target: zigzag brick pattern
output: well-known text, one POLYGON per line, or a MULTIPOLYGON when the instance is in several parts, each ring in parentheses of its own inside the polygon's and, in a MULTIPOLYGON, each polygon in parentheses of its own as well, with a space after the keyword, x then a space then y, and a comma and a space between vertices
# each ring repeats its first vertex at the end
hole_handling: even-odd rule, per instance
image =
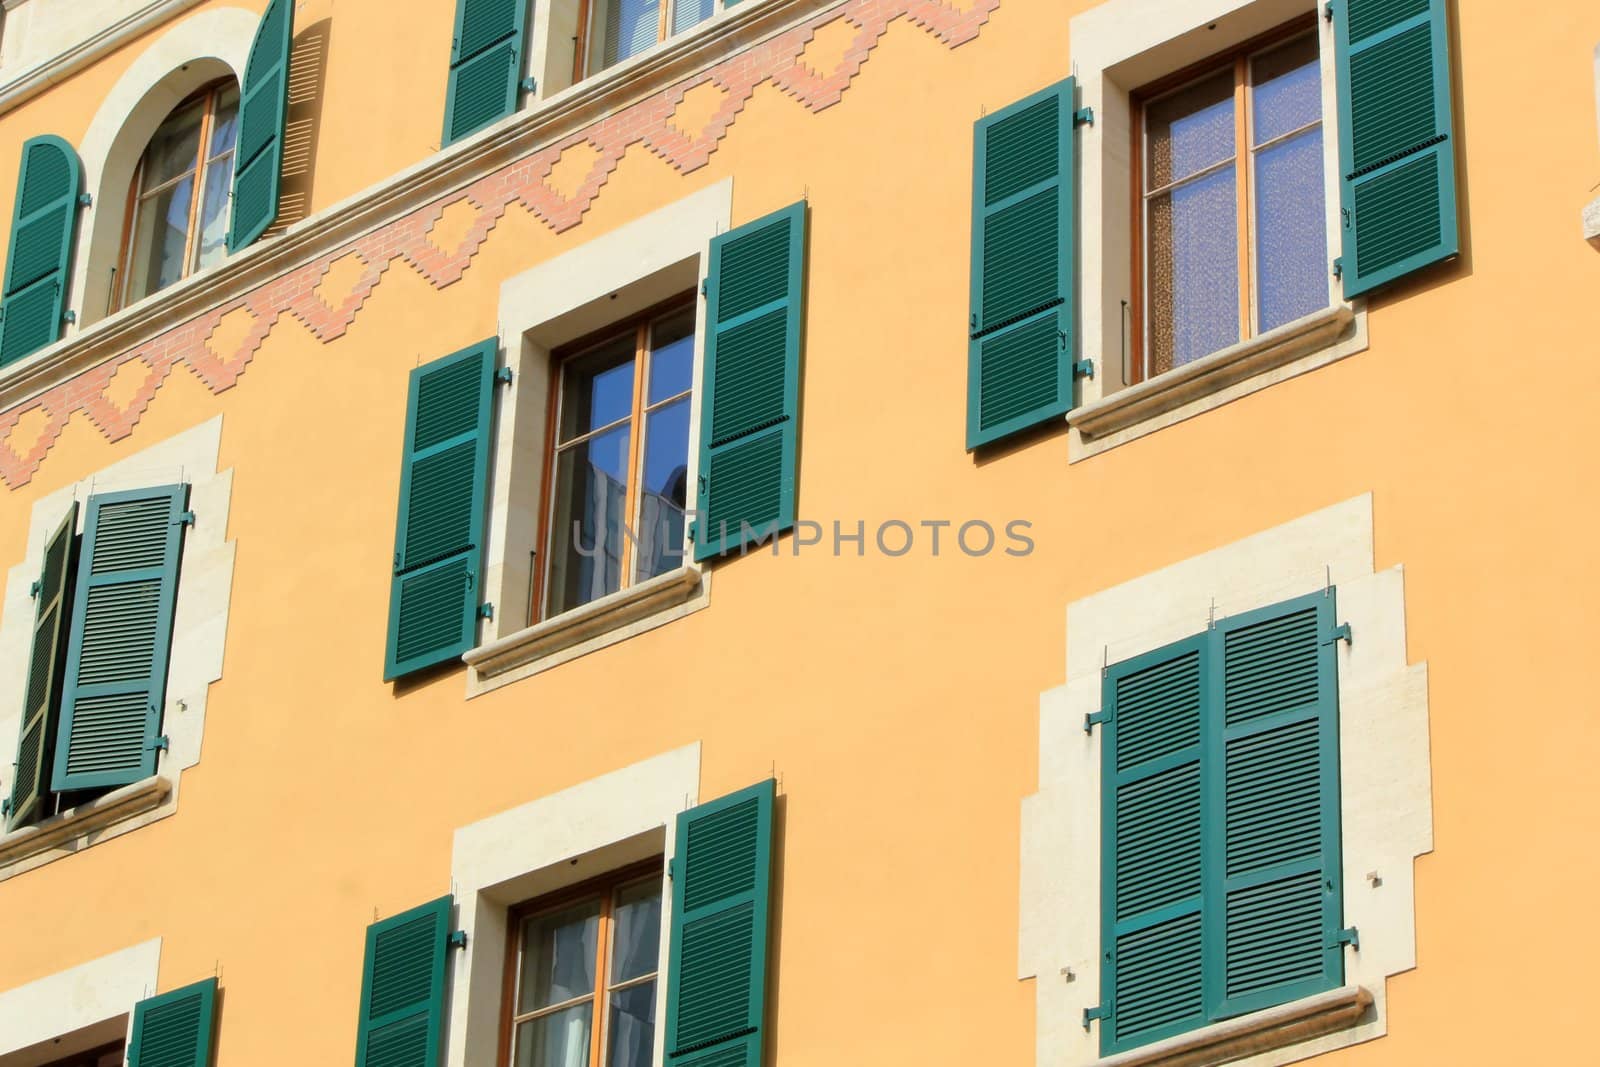
POLYGON ((12 490, 30 482, 72 416, 82 413, 113 443, 129 435, 174 367, 183 364, 216 394, 234 386, 283 314, 292 315, 324 344, 343 336, 396 259, 440 289, 460 279, 511 203, 518 202, 557 234, 578 226, 630 146, 641 143, 684 175, 706 165, 758 86, 767 82, 815 113, 838 103, 893 21, 903 17, 953 49, 975 38, 1001 0, 915 0, 852 0, 638 102, 492 174, 361 237, 0 414, 0 477, 12 490), (803 56, 817 30, 842 18, 858 31, 831 74, 822 77, 803 56), (722 90, 721 104, 693 137, 671 121, 687 92, 708 81, 722 90), (545 183, 563 153, 584 141, 595 151, 588 175, 569 198, 545 183), (352 253, 366 269, 338 306, 330 306, 317 292, 332 263, 352 253), (466 200, 477 212, 476 220, 454 250, 437 247, 430 237, 446 208, 466 200), (137 358, 149 369, 145 380, 120 409, 104 393, 120 367, 137 358), (233 352, 216 353, 211 341, 223 317, 243 308, 254 322, 233 352), (24 417, 37 410, 46 418, 33 442, 11 440, 24 417))

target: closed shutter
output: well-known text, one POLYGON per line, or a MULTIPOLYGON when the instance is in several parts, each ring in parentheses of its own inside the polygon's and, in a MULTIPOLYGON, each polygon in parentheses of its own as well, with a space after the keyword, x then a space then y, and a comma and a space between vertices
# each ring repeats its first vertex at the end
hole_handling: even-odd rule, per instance
POLYGON ((673 908, 670 943, 666 1054, 672 1067, 760 1067, 762 1062, 775 783, 772 779, 678 814, 675 857, 672 864, 673 908))
POLYGON ((703 560, 779 534, 795 525, 798 409, 804 303, 804 274, 807 206, 803 201, 713 239, 710 251, 706 351, 699 463, 699 488, 696 559, 703 560))
POLYGON ((1341 263, 1345 296, 1352 298, 1459 252, 1450 64, 1445 0, 1343 0, 1335 8, 1343 244, 1341 263))
POLYGON ((241 89, 238 136, 232 188, 233 212, 226 243, 230 252, 237 252, 255 242, 277 218, 287 101, 287 88, 293 27, 293 0, 270 0, 261 20, 248 57, 241 89))
POLYGON ((1070 78, 975 123, 973 224, 966 448, 971 450, 1068 412, 1073 404, 1076 333, 1074 320, 1076 175, 1074 137, 1075 80, 1070 78))
POLYGON ((411 371, 389 619, 385 681, 458 657, 476 642, 490 430, 490 406, 497 342, 491 339, 411 371))
POLYGON ((1210 777, 1204 760, 1206 691, 1210 672, 1204 635, 1110 667, 1103 685, 1103 710, 1109 711, 1102 743, 1102 1003, 1109 1006, 1101 1028, 1102 1053, 1110 1054, 1191 1029, 1206 1022, 1207 995, 1204 960, 1204 857, 1213 834, 1203 808, 1210 777))
POLYGON ((128 1063, 130 1067, 209 1067, 211 1060, 217 983, 215 978, 209 978, 180 989, 138 1002, 134 1007, 128 1063))
POLYGON ((37 587, 37 608, 27 677, 18 752, 10 797, 7 804, 7 829, 33 822, 49 789, 49 773, 59 709, 59 673, 65 661, 66 614, 70 607, 68 597, 75 558, 72 548, 79 508, 75 500, 45 545, 42 574, 37 587))
POLYGON ((70 265, 77 226, 82 167, 74 150, 66 141, 51 134, 29 139, 23 147, 0 313, 0 366, 12 363, 58 340, 66 311, 70 265))
POLYGON ((452 896, 447 895, 427 904, 373 924, 367 928, 355 1067, 436 1067, 441 1061, 442 1021, 445 992, 446 957, 451 932, 452 896))
POLYGON ((78 565, 60 721, 51 786, 58 791, 125 785, 155 773, 163 709, 188 486, 168 486, 95 495, 89 499, 81 554, 78 565))
POLYGON ((1294 1000, 1342 984, 1337 705, 1333 594, 1331 590, 1220 622, 1214 635, 1222 676, 1222 757, 1224 846, 1219 857, 1225 962, 1219 1018, 1294 1000))
POLYGON ((457 0, 454 41, 452 47, 443 141, 447 146, 516 111, 523 64, 527 0, 457 0))

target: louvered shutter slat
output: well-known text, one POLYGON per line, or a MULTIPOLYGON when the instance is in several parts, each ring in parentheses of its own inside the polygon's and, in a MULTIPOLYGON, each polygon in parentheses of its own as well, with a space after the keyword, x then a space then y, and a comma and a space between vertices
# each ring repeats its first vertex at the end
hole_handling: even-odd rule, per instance
POLYGON ((128 1059, 129 1067, 209 1067, 212 1049, 217 981, 214 977, 168 993, 144 1000, 135 1005, 128 1059))
POLYGON ((708 282, 708 332, 700 446, 700 494, 695 538, 697 559, 708 559, 792 528, 795 521, 795 488, 805 246, 806 204, 801 202, 713 239, 708 282))
POLYGON ((283 155, 293 28, 293 0, 271 0, 263 14, 246 63, 239 105, 239 130, 232 187, 232 216, 227 238, 228 251, 237 252, 255 242, 277 218, 283 155))
POLYGON ((447 146, 517 111, 526 38, 527 0, 457 0, 456 24, 449 76, 443 144, 447 146))
POLYGON ((1073 355, 1077 345, 1074 315, 1076 182, 1074 123, 1075 80, 1070 78, 975 123, 972 285, 968 377, 967 448, 974 449, 1065 413, 1073 406, 1073 355))
POLYGON ((60 722, 57 732, 52 780, 55 790, 98 788, 128 784, 156 772, 157 740, 164 701, 182 544, 187 485, 172 485, 96 495, 90 498, 74 596, 60 722))
POLYGON ((387 680, 455 658, 475 644, 488 468, 491 397, 497 342, 491 339, 418 368, 411 373, 385 671, 387 680))
POLYGON ((74 566, 73 542, 79 508, 74 500, 59 525, 46 540, 29 661, 18 753, 8 808, 7 829, 25 825, 35 819, 50 788, 49 774, 60 704, 59 674, 65 659, 65 619, 70 607, 68 597, 74 566))
POLYGON ((679 814, 676 830, 667 1024, 667 1050, 670 1063, 700 1067, 760 1067, 764 1026, 773 811, 776 783, 770 780, 679 814))
POLYGON ((1344 244, 1341 260, 1345 295, 1349 299, 1458 253, 1459 245, 1446 0, 1346 0, 1342 16, 1336 11, 1336 82, 1339 95, 1341 188, 1344 244))
POLYGON ((446 961, 454 897, 447 895, 427 904, 373 924, 367 930, 355 1067, 437 1067, 440 1061, 446 961))
POLYGON ((76 235, 82 171, 75 150, 60 137, 46 135, 29 139, 23 148, 0 313, 0 367, 20 359, 59 339, 64 319, 73 247, 76 235))

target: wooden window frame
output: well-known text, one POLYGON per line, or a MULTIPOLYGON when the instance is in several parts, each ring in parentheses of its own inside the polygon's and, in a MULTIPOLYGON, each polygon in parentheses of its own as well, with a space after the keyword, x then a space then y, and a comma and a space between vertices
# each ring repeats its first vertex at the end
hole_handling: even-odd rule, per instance
POLYGON ((231 87, 237 89, 238 83, 229 76, 211 82, 192 93, 172 108, 157 126, 157 131, 175 114, 197 103, 202 107, 195 161, 191 168, 149 190, 142 189, 149 148, 147 143, 135 168, 128 192, 118 264, 121 280, 112 284, 112 312, 134 303, 128 297, 132 283, 134 242, 138 213, 145 202, 187 178, 193 177, 194 184, 187 223, 181 280, 195 273, 199 250, 199 222, 205 194, 205 182, 212 167, 236 156, 236 146, 214 156, 207 156, 216 116, 216 108, 220 95, 231 87))
MULTIPOLYGON (((626 486, 626 519, 629 529, 637 529, 641 495, 638 491, 645 439, 643 434, 646 416, 694 393, 692 388, 648 404, 648 378, 652 353, 650 344, 651 326, 672 314, 695 308, 695 293, 690 289, 559 347, 552 352, 540 503, 540 527, 537 544, 544 557, 541 563, 537 557, 529 617, 540 622, 554 616, 549 613, 549 595, 555 558, 552 548, 554 530, 555 484, 559 452, 626 423, 631 429, 626 486), (559 442, 563 372, 574 360, 633 331, 635 337, 633 398, 628 417, 590 430, 566 442, 559 442)), ((635 584, 635 555, 631 537, 623 537, 619 591, 635 584)))
MULTIPOLYGON (((1236 219, 1238 251, 1239 342, 1254 336, 1256 304, 1255 208, 1252 159, 1261 146, 1253 145, 1253 108, 1250 101, 1250 62, 1257 54, 1317 30, 1317 13, 1310 12, 1139 88, 1130 94, 1131 254, 1132 267, 1129 386, 1151 378, 1147 345, 1148 281, 1145 270, 1146 206, 1151 197, 1174 187, 1175 183, 1152 195, 1145 190, 1146 111, 1151 103, 1233 67, 1234 88, 1236 219)), ((1307 127, 1273 139, 1272 145, 1303 132, 1307 127)), ((1325 130, 1328 116, 1322 114, 1317 123, 1325 130)))
MULTIPOLYGON (((500 1039, 497 1067, 512 1067, 515 1029, 519 1022, 575 1004, 581 997, 519 1017, 515 1011, 521 960, 522 927, 528 919, 560 910, 590 899, 599 898, 601 909, 596 942, 595 988, 590 994, 596 1007, 590 1036, 589 1067, 602 1067, 608 1032, 609 1012, 606 1001, 612 991, 644 983, 643 976, 613 986, 610 979, 610 950, 617 893, 654 875, 658 882, 665 868, 665 856, 658 855, 513 906, 508 912, 507 943, 503 976, 500 1039)), ((659 958, 651 978, 660 983, 665 960, 659 958)), ((662 917, 665 922, 667 893, 662 889, 662 917)))

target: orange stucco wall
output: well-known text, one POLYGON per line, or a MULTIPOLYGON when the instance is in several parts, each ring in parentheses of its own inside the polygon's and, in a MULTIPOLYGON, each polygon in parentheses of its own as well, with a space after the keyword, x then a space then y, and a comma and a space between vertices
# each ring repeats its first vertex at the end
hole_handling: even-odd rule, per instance
MULTIPOLYGON (((963 451, 972 120, 1067 74, 1068 18, 1085 0, 1003 0, 974 40, 953 49, 904 17, 894 21, 838 105, 814 113, 764 84, 705 167, 683 175, 639 145, 629 150, 580 224, 559 234, 513 203, 459 281, 440 289, 397 262, 344 336, 324 343, 286 314, 233 388, 217 393, 181 365, 167 377, 130 436, 113 443, 85 417, 73 417, 27 484, 0 490, 0 568, 21 559, 33 501, 144 446, 222 413, 222 465, 236 471, 229 535, 238 545, 222 680, 211 688, 202 761, 185 775, 178 815, 0 884, 0 991, 159 934, 163 990, 222 969, 219 1067, 348 1063, 353 1051, 364 925, 447 890, 453 829, 682 744, 703 742, 703 798, 778 772, 786 799, 770 1045, 777 1064, 1032 1064, 1035 993, 1016 976, 1020 799, 1036 788, 1038 693, 1062 682, 1067 602, 1360 493, 1374 493, 1378 568, 1405 564, 1409 658, 1429 662, 1436 851, 1417 863, 1418 970, 1391 980, 1388 1037, 1326 1058, 1329 1063, 1565 1062, 1583 1044, 1600 936, 1592 919, 1600 733, 1590 672, 1596 622, 1594 397, 1600 394, 1600 258, 1577 234, 1577 212, 1600 175, 1588 84, 1600 10, 1575 0, 1536 9, 1470 0, 1455 5, 1464 256, 1372 302, 1369 351, 1069 467, 1065 427, 976 463, 963 451), (718 566, 710 609, 468 702, 459 670, 406 688, 380 683, 406 371, 494 331, 500 281, 728 175, 738 223, 807 195, 811 230, 799 510, 819 522, 1029 519, 1037 551, 1026 559, 917 548, 907 556, 760 555, 718 566)), ((297 20, 333 19, 313 207, 329 206, 436 150, 450 5, 310 0, 297 20)), ((0 202, 8 203, 20 141, 42 130, 76 137, 141 40, 0 118, 0 202)))

